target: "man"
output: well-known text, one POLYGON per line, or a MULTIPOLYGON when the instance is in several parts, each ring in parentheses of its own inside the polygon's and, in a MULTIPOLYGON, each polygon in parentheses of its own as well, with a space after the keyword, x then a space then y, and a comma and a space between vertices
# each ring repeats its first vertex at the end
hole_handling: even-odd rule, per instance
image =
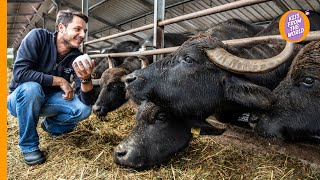
POLYGON ((19 132, 19 146, 22 152, 26 164, 33 165, 43 163, 46 159, 44 154, 39 148, 39 137, 36 129, 40 116, 45 117, 41 124, 41 128, 49 133, 52 137, 72 131, 75 126, 82 120, 88 118, 91 113, 91 106, 94 102, 92 95, 94 92, 91 80, 91 73, 95 63, 92 60, 92 68, 88 62, 85 64, 90 67, 85 69, 82 63, 73 63, 74 59, 82 54, 78 49, 84 39, 86 31, 86 24, 89 18, 80 12, 66 10, 58 12, 56 23, 57 31, 53 33, 43 29, 33 29, 23 40, 17 52, 17 56, 13 68, 13 77, 9 86, 10 92, 7 102, 8 109, 12 115, 18 118, 19 132), (70 84, 70 77, 72 74, 76 83, 76 93, 70 84))

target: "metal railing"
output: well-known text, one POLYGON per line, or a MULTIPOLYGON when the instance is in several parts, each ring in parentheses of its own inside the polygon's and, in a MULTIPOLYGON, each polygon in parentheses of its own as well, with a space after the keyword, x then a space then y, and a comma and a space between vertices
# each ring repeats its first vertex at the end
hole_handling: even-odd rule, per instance
MULTIPOLYGON (((175 46, 177 47, 164 48, 160 49, 143 51, 131 52, 118 53, 100 54, 90 55, 91 58, 104 57, 120 57, 135 56, 139 57, 140 56, 152 55, 159 54, 166 54, 171 53, 177 50, 180 46, 175 46)), ((268 40, 281 40, 285 41, 281 35, 273 35, 269 36, 264 36, 245 38, 239 39, 235 39, 222 41, 224 44, 234 46, 240 46, 253 43, 257 43, 264 42, 268 40)), ((302 42, 307 42, 316 40, 320 40, 320 31, 311 31, 307 36, 302 42)))
MULTIPOLYGON (((201 17, 204 16, 216 13, 234 9, 246 6, 248 6, 264 2, 271 1, 269 0, 239 0, 241 1, 237 1, 222 5, 196 12, 180 16, 174 18, 168 19, 158 22, 158 26, 163 26, 183 21, 201 17)), ((89 44, 98 42, 123 36, 142 31, 154 28, 154 24, 150 24, 148 25, 142 26, 137 28, 122 32, 108 36, 101 38, 85 42, 84 45, 88 45, 89 44)))

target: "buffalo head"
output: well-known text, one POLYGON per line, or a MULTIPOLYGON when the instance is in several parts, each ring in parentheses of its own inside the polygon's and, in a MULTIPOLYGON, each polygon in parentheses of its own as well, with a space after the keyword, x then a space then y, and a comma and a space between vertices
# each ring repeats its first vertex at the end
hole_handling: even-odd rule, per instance
POLYGON ((148 59, 143 59, 141 63, 140 58, 136 57, 129 57, 124 60, 123 64, 115 67, 111 59, 108 59, 109 69, 105 70, 100 80, 100 92, 98 98, 93 107, 93 111, 96 115, 101 116, 106 116, 108 112, 110 112, 116 109, 122 105, 127 101, 126 94, 125 85, 121 78, 135 70, 145 66, 148 62, 148 59))
POLYGON ((320 116, 319 112, 320 106, 319 99, 320 101, 320 41, 317 42, 311 42, 303 48, 295 58, 289 71, 287 76, 272 93, 274 97, 271 110, 263 113, 255 113, 250 118, 250 122, 256 122, 255 131, 259 134, 266 137, 281 137, 290 140, 302 140, 306 138, 310 138, 312 136, 320 136, 320 121, 319 123, 320 116))
POLYGON ((164 108, 157 106, 153 103, 148 101, 143 101, 140 106, 136 118, 136 125, 127 139, 126 139, 117 146, 114 151, 114 158, 115 162, 121 165, 141 170, 161 163, 168 160, 171 156, 187 147, 192 137, 191 131, 191 127, 201 128, 202 134, 221 135, 224 131, 224 129, 219 129, 212 126, 203 119, 194 119, 190 117, 177 117, 168 110, 164 108))

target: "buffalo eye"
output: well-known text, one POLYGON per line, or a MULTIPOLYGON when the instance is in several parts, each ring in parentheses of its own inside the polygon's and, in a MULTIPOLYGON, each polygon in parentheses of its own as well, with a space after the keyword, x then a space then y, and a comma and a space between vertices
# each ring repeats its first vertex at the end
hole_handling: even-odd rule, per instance
POLYGON ((186 56, 185 61, 187 63, 191 63, 189 64, 193 63, 193 58, 189 57, 191 56, 186 56))
POLYGON ((310 77, 305 77, 303 80, 302 84, 306 87, 312 87, 314 84, 314 79, 310 77))
POLYGON ((163 112, 161 112, 157 114, 155 118, 156 122, 157 121, 165 122, 167 118, 167 114, 163 112))
POLYGON ((189 57, 191 56, 185 56, 187 57, 181 58, 180 62, 183 63, 192 64, 193 62, 193 58, 189 57))

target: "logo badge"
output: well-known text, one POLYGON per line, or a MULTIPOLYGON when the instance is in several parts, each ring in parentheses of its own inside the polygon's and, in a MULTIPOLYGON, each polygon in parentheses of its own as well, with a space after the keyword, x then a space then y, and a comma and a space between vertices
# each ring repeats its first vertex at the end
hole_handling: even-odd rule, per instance
POLYGON ((305 39, 308 34, 310 30, 310 23, 308 18, 307 15, 302 12, 298 10, 291 10, 287 12, 281 17, 279 24, 279 27, 280 33, 285 40, 294 43, 299 42, 305 39))
POLYGON ((64 68, 63 71, 68 74, 72 72, 73 69, 71 68, 64 68))

